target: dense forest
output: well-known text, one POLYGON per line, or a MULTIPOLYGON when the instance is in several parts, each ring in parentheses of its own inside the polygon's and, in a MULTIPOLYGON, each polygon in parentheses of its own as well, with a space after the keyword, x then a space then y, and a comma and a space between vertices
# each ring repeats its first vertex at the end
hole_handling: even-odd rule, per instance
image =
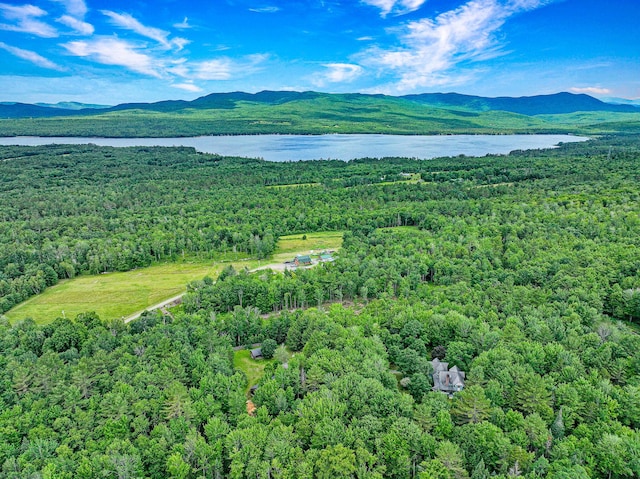
POLYGON ((425 161, 398 158, 282 163, 207 155, 183 148, 102 148, 94 146, 7 147, 0 150, 0 312, 66 277, 139 267, 188 255, 207 257, 234 250, 265 258, 283 234, 344 229, 344 243, 334 261, 308 270, 251 273, 227 267, 220 276, 190 283, 182 304, 169 315, 149 312, 130 324, 88 312, 73 319, 51 317, 51 324, 0 321, 0 478, 370 478, 473 479, 518 477, 547 479, 628 478, 640 476, 640 336, 635 332, 640 318, 640 186, 640 147, 636 136, 614 136, 543 151, 519 151, 503 156, 445 158, 425 161), (431 389, 434 357, 466 371, 466 388, 451 397, 431 389), (236 365, 237 348, 261 342, 268 358, 251 397, 247 372, 236 365))

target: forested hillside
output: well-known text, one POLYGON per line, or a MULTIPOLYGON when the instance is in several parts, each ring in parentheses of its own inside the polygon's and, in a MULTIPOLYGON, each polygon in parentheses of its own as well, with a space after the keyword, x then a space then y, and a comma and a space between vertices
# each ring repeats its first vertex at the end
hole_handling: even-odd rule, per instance
POLYGON ((640 317, 639 139, 630 135, 571 144, 552 150, 515 152, 507 156, 461 157, 422 161, 397 158, 284 164, 200 154, 185 148, 13 147, 0 149, 0 291, 3 311, 61 279, 77 275, 129 269, 192 255, 206 257, 234 250, 267 257, 280 235, 329 230, 346 230, 336 261, 305 270, 249 273, 228 268, 220 276, 190 283, 183 304, 169 314, 149 313, 129 324, 87 312, 76 318, 53 318, 45 327, 28 320, 0 324, 0 477, 15 478, 218 478, 526 478, 535 479, 631 478, 640 476, 640 336, 634 332, 640 317), (432 358, 438 358, 466 372, 466 388, 452 397, 432 390, 432 358), (249 360, 263 368, 258 376, 240 365, 235 348, 259 342, 273 359, 249 360), (252 397, 247 388, 255 381, 258 387, 252 397))
POLYGON ((400 97, 363 94, 333 94, 314 92, 264 91, 254 94, 239 92, 210 94, 191 101, 164 101, 153 103, 129 103, 107 108, 62 109, 20 104, 0 105, 0 136, 163 137, 185 137, 205 135, 370 133, 420 135, 463 134, 564 133, 595 134, 639 131, 640 108, 632 105, 618 105, 606 103, 589 96, 566 93, 517 98, 487 98, 456 94, 425 94, 400 97))

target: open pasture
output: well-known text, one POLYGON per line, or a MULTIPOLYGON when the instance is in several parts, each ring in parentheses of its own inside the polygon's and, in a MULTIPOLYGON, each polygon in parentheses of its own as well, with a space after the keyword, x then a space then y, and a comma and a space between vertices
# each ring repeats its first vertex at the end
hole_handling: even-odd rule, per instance
POLYGON ((12 322, 30 317, 38 323, 48 323, 59 317, 73 318, 83 312, 94 311, 104 320, 127 317, 168 299, 184 293, 189 282, 209 276, 215 279, 222 268, 231 264, 237 269, 249 269, 269 267, 276 269, 285 261, 292 259, 296 254, 307 254, 312 250, 318 252, 327 249, 336 250, 342 245, 342 232, 306 233, 306 240, 302 240, 303 234, 280 237, 274 256, 269 260, 242 259, 233 261, 195 260, 184 262, 166 263, 130 271, 81 276, 70 280, 63 281, 13 308, 5 314, 12 322))

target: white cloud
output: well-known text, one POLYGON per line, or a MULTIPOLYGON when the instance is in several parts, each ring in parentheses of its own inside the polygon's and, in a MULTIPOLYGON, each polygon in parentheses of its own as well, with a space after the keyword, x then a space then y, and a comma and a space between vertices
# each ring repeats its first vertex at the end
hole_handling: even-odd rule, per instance
POLYGON ((188 17, 184 17, 184 19, 182 22, 174 24, 173 26, 178 29, 189 29, 193 27, 188 23, 188 17))
POLYGON ((179 76, 185 78, 189 76, 190 72, 187 63, 187 59, 183 58, 173 60, 167 68, 167 72, 172 75, 179 76))
POLYGON ((575 93, 582 93, 590 95, 607 95, 612 93, 612 90, 607 88, 597 87, 573 87, 569 90, 575 93))
POLYGON ((20 20, 27 17, 39 17, 47 15, 47 12, 39 7, 32 5, 23 5, 19 6, 2 3, 0 3, 0 8, 4 17, 10 20, 20 20))
POLYGON ((0 13, 5 19, 15 23, 4 24, 0 24, 0 30, 28 33, 45 38, 53 38, 58 36, 56 29, 44 22, 36 19, 40 17, 46 16, 47 12, 37 6, 31 5, 26 5, 18 6, 0 3, 0 13))
POLYGON ((26 50, 8 45, 3 42, 0 42, 0 48, 6 51, 15 56, 28 61, 34 64, 43 68, 51 69, 60 71, 64 71, 64 68, 38 54, 38 53, 32 51, 26 50))
POLYGON ((132 16, 126 13, 122 14, 107 10, 102 10, 101 13, 110 18, 113 24, 121 28, 132 31, 142 36, 156 41, 168 49, 175 48, 179 50, 183 48, 189 41, 182 38, 176 38, 169 40, 169 32, 153 27, 149 27, 144 25, 132 16))
POLYGON ((281 10, 280 9, 280 8, 276 6, 265 6, 267 7, 255 8, 251 8, 248 10, 254 12, 259 13, 275 13, 281 10))
POLYGON ((379 8, 381 11, 381 16, 385 17, 390 13, 400 15, 412 12, 418 10, 427 0, 360 0, 364 3, 371 6, 379 8))
POLYGON ((51 0, 57 3, 64 5, 66 10, 68 14, 78 19, 83 19, 86 14, 88 9, 84 0, 51 0))
POLYGON ((181 50, 187 45, 192 42, 190 42, 190 40, 184 38, 176 37, 171 40, 171 42, 174 46, 176 50, 180 51, 181 50))
POLYGON ((78 34, 90 36, 94 33, 94 27, 90 24, 70 15, 64 15, 56 20, 56 21, 67 26, 72 29, 78 34))
POLYGON ((193 75, 196 79, 203 80, 228 80, 232 78, 232 61, 228 58, 224 58, 220 59, 217 59, 201 62, 196 65, 193 70, 193 75))
POLYGON ((60 23, 72 29, 77 34, 89 36, 94 33, 94 26, 84 21, 84 18, 88 10, 88 9, 84 0, 50 0, 56 3, 62 4, 65 8, 66 14, 56 19, 56 22, 60 23))
POLYGON ((255 73, 260 69, 260 65, 267 60, 268 56, 260 54, 250 55, 240 59, 233 59, 225 57, 195 63, 191 65, 181 65, 184 73, 181 76, 193 79, 210 81, 213 80, 228 80, 243 77, 255 73))
POLYGON ((381 16, 386 16, 393 8, 396 3, 396 0, 362 0, 363 3, 379 8, 381 11, 381 16))
POLYGON ((341 63, 331 63, 322 65, 329 70, 324 72, 321 76, 313 80, 314 86, 323 87, 328 83, 345 83, 353 81, 363 74, 364 70, 361 66, 353 64, 341 63))
POLYGON ((378 68, 381 73, 390 73, 399 79, 394 86, 397 92, 411 91, 423 87, 460 83, 473 76, 472 63, 488 60, 503 54, 502 45, 497 37, 497 33, 509 17, 519 12, 538 7, 548 2, 548 0, 473 0, 458 8, 442 13, 433 19, 427 18, 410 22, 398 33, 399 47, 390 49, 372 48, 360 54, 362 64, 378 68))
POLYGON ((67 43, 62 45, 71 54, 80 57, 84 57, 106 65, 122 66, 132 71, 155 77, 161 77, 162 63, 148 55, 139 52, 137 47, 133 44, 129 42, 115 38, 105 37, 84 41, 76 41, 67 43))
POLYGON ((186 83, 180 83, 183 85, 193 85, 193 80, 210 81, 222 81, 235 79, 247 76, 258 71, 261 64, 269 57, 266 55, 250 55, 243 58, 235 59, 227 57, 221 57, 209 60, 196 62, 190 62, 184 58, 172 61, 170 66, 166 69, 167 73, 186 79, 186 83))
POLYGON ((107 10, 101 10, 101 13, 110 18, 112 24, 113 24, 124 29, 130 30, 140 35, 154 40, 166 46, 169 46, 168 38, 169 32, 153 27, 148 27, 144 25, 132 16, 129 14, 121 14, 107 10))
POLYGON ((171 84, 172 87, 180 89, 191 92, 199 92, 204 91, 199 87, 191 83, 178 83, 176 84, 171 84))

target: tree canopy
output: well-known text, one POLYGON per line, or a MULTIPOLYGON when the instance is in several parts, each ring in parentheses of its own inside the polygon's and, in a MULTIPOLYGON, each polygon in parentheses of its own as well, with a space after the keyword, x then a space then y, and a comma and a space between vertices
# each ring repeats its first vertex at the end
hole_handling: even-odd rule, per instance
POLYGON ((640 153, 636 137, 613 137, 551 150, 515 152, 507 156, 420 161, 395 159, 279 164, 202 155, 188 149, 116 149, 91 146, 0 149, 0 290, 2 311, 65 277, 117 269, 128 269, 189 254, 209 257, 234 250, 257 256, 270 254, 280 234, 345 229, 343 246, 333 261, 308 270, 251 273, 226 269, 220 276, 190 283, 182 305, 167 313, 151 312, 128 324, 86 312, 75 318, 52 318, 49 324, 0 319, 0 477, 15 478, 222 478, 435 478, 631 478, 640 476, 640 426, 639 245, 640 153), (451 397, 432 389, 433 357, 466 371, 466 387, 451 397), (261 371, 251 396, 248 370, 237 360, 238 349, 259 342, 276 357, 249 361, 261 371), (405 182, 405 172, 420 173, 421 182, 405 182))

